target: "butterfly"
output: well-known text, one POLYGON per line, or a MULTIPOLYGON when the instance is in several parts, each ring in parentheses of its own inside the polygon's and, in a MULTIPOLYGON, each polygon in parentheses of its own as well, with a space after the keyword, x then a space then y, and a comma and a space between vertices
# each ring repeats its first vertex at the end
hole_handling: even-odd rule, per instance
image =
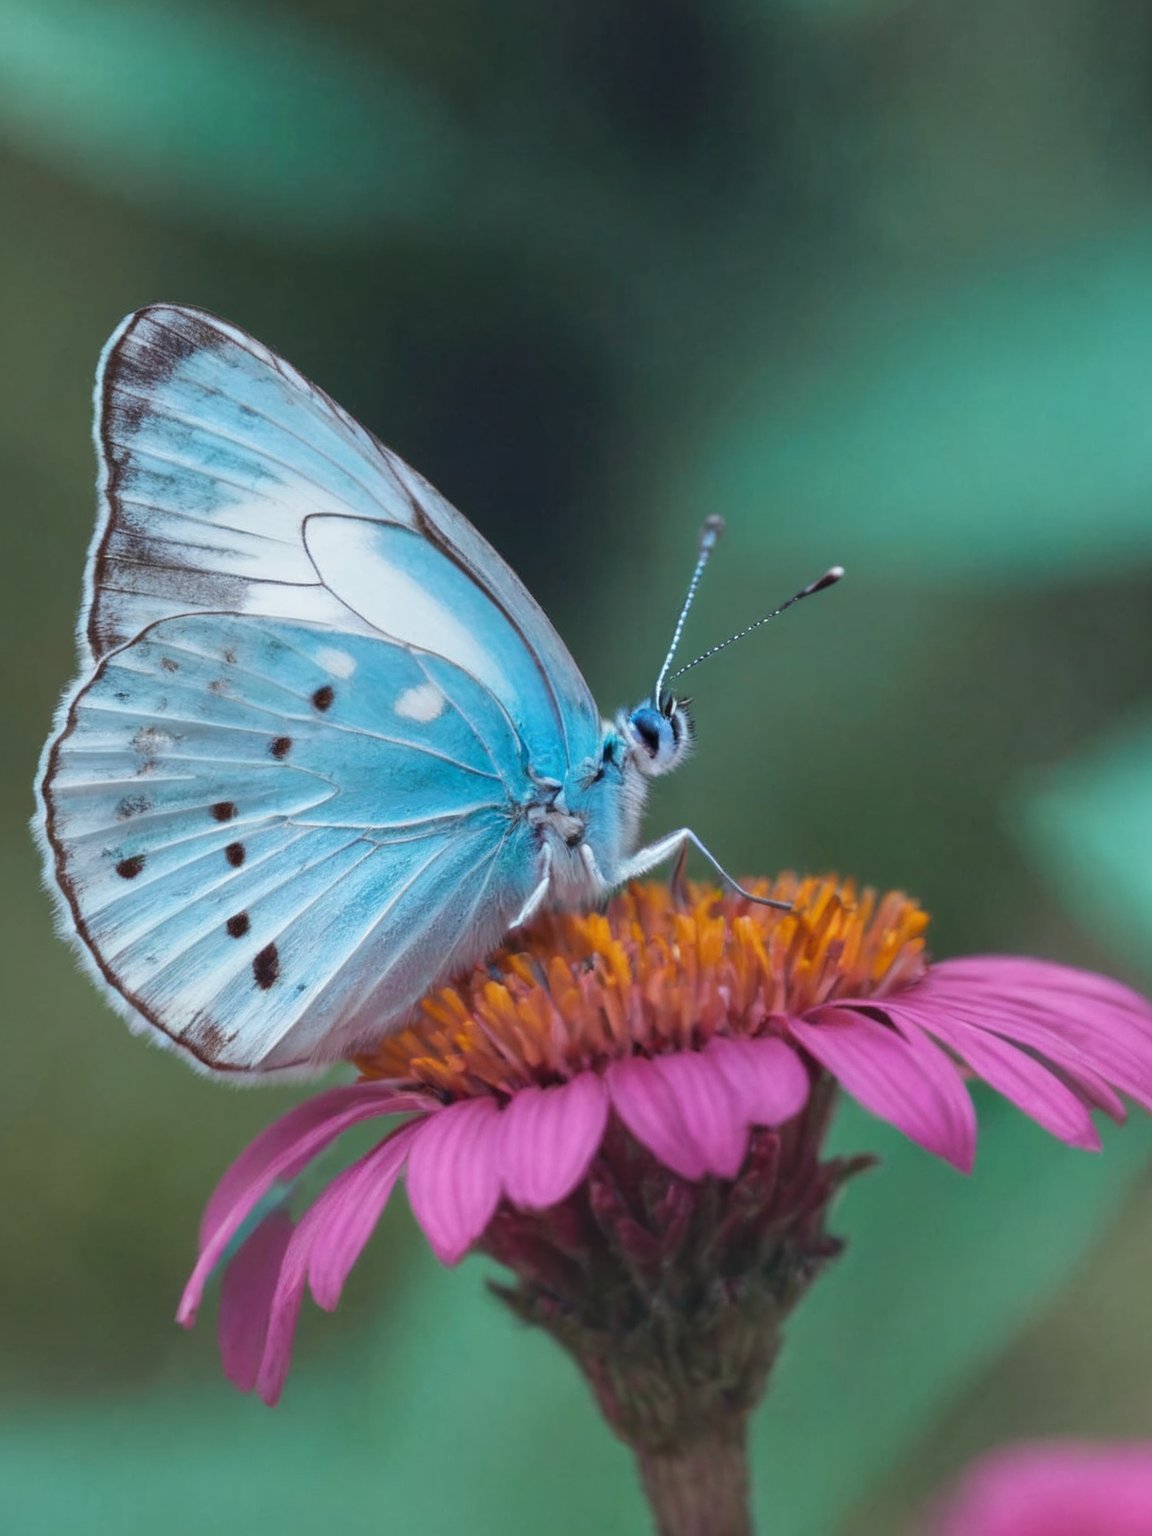
MULTIPOLYGON (((156 304, 126 318, 104 349, 95 389, 100 515, 88 560, 79 634, 81 674, 64 698, 40 768, 38 828, 64 931, 129 1021, 215 1073, 300 1073, 344 1057, 406 1022, 427 990, 480 960, 542 908, 590 908, 617 887, 694 846, 716 863, 689 828, 637 847, 648 781, 682 763, 692 741, 690 717, 664 686, 690 602, 722 525, 710 518, 672 645, 651 696, 604 722, 578 668, 547 617, 503 559, 430 485, 296 370, 242 331, 198 309, 156 304)), ((784 607, 838 579, 836 567, 784 607)))

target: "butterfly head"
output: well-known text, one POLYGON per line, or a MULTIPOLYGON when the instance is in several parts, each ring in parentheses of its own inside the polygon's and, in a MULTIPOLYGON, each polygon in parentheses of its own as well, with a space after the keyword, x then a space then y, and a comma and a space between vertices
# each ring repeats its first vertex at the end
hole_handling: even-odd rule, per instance
POLYGON ((684 703, 665 694, 660 700, 648 699, 620 717, 618 727, 629 750, 631 760, 645 777, 655 777, 674 770, 690 752, 693 739, 692 723, 684 703))

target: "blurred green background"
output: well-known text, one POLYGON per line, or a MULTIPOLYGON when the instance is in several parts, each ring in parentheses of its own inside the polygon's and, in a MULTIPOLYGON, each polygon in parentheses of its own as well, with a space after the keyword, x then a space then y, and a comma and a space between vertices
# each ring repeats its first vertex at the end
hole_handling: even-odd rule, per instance
MULTIPOLYGON (((1152 982, 1152 11, 1127 0, 713 0, 175 2, 167 0, 0 0, 0 450, 5 480, 4 987, 1 1495, 4 1530, 241 1535, 265 1521, 283 1533, 642 1533, 646 1520, 626 1456, 598 1423, 570 1366, 483 1296, 483 1265, 439 1271, 401 1208, 391 1212, 334 1319, 307 1315, 286 1400, 273 1414, 219 1378, 210 1322, 188 1338, 171 1323, 203 1200, 229 1158, 292 1096, 227 1092, 127 1034, 56 941, 26 828, 36 754, 73 663, 72 631, 94 506, 88 399, 98 348, 125 311, 160 298, 204 305, 256 333, 322 384, 446 492, 513 561, 570 641, 606 710, 643 694, 663 651, 702 515, 720 511, 730 527, 689 632, 702 646, 839 560, 851 580, 697 675, 698 755, 655 798, 653 830, 689 820, 727 862, 748 871, 833 868, 916 892, 935 914, 935 951, 1026 950, 1152 982)), ((1152 1435, 1152 1133, 1136 1120, 1096 1159, 1067 1152, 977 1089, 985 1139, 969 1182, 854 1113, 843 1116, 840 1141, 886 1158, 841 1208, 852 1249, 806 1303, 756 1435, 757 1508, 774 1536, 890 1536, 970 1454, 1009 1435, 1152 1435)))

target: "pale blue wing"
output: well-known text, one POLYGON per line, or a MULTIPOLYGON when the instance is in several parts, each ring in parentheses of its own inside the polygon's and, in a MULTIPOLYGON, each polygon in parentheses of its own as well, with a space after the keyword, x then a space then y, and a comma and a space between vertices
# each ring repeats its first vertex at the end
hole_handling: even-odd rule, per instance
MULTIPOLYGON (((562 780, 570 765, 565 738, 551 697, 520 633, 463 568, 447 561, 441 551, 416 531, 376 521, 324 515, 308 519, 305 528, 306 549, 330 591, 339 591, 344 602, 375 631, 402 635, 406 642, 449 657, 501 700, 529 747, 534 772, 562 780)), ((598 735, 583 744, 581 759, 595 752, 598 735)))
POLYGON ((517 811, 528 785, 522 743, 500 700, 454 663, 368 634, 333 635, 326 627, 219 613, 164 620, 106 659, 73 703, 49 762, 44 792, 51 849, 79 938, 97 971, 134 1009, 206 1064, 221 1070, 266 1070, 337 1058, 399 1021, 426 990, 451 970, 473 963, 496 944, 535 883, 532 834, 517 811))
POLYGON ((579 670, 541 609, 491 546, 434 489, 294 369, 244 333, 198 310, 156 305, 127 318, 106 348, 97 385, 97 442, 103 465, 102 520, 91 552, 82 632, 92 659, 98 659, 161 619, 185 612, 226 610, 328 624, 335 631, 378 632, 437 651, 486 682, 509 710, 542 773, 555 773, 556 754, 577 765, 596 753, 600 730, 597 711, 579 670), (455 626, 428 627, 428 605, 412 601, 420 596, 444 610, 446 592, 463 605, 455 626), (487 668, 476 661, 498 651, 500 660, 487 668), (365 601, 374 585, 382 596, 365 601))

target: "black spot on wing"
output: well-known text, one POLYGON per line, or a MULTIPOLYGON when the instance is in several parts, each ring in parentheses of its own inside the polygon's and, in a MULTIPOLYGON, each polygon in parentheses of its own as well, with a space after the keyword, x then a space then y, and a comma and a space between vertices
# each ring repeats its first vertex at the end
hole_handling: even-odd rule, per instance
POLYGON ((247 912, 240 912, 228 918, 226 926, 228 934, 235 939, 243 938, 250 930, 250 920, 247 912))
POLYGON ((214 819, 219 822, 226 822, 231 820, 236 816, 237 810, 235 803, 230 801, 221 801, 212 805, 211 812, 214 819))
POLYGON ((246 857, 246 851, 244 845, 240 842, 232 842, 225 849, 225 856, 229 865, 237 869, 244 864, 246 857))
POLYGON ((143 870, 145 863, 145 855, 137 854, 120 860, 116 866, 116 871, 119 876, 125 879, 133 879, 143 870))
POLYGON ((171 657, 162 657, 160 664, 164 671, 175 674, 179 669, 179 663, 171 657))
POLYGON ((270 989, 279 977, 279 959, 277 947, 274 943, 268 945, 255 956, 252 964, 254 980, 257 986, 264 990, 270 989))
POLYGON ((334 691, 330 685, 323 685, 313 693, 311 701, 314 707, 321 712, 326 712, 331 706, 335 697, 334 691))
POLYGON ((292 738, 285 736, 279 736, 270 743, 269 750, 274 759, 282 760, 287 756, 292 746, 292 738))

